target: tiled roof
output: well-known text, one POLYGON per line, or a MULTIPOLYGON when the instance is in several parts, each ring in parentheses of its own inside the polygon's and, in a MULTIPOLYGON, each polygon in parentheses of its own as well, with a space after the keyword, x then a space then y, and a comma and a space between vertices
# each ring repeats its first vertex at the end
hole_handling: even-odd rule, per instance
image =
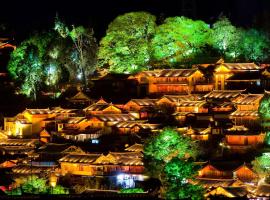
POLYGON ((108 122, 109 121, 113 122, 116 121, 132 121, 136 119, 136 118, 128 114, 101 114, 99 115, 94 115, 94 117, 96 117, 102 121, 108 122))
POLYGON ((234 125, 234 126, 226 130, 231 131, 248 131, 249 129, 244 126, 243 125, 239 126, 234 125))
POLYGON ((19 174, 38 174, 46 172, 50 172, 52 171, 52 167, 44 167, 34 166, 24 165, 20 165, 18 166, 14 166, 16 167, 12 168, 12 173, 19 174))
POLYGON ((200 99, 200 96, 198 95, 165 95, 161 98, 165 98, 172 102, 176 102, 174 103, 181 101, 191 101, 200 99))
POLYGON ((86 163, 90 164, 94 162, 100 155, 101 157, 101 154, 70 154, 65 156, 58 161, 63 162, 80 163, 86 163))
POLYGON ((157 76, 160 77, 188 77, 190 76, 198 70, 196 69, 165 69, 161 71, 160 72, 157 76))
POLYGON ((86 119, 85 117, 70 117, 69 119, 68 117, 67 123, 70 124, 76 124, 86 119))
POLYGON ((140 106, 154 106, 156 103, 157 99, 132 99, 129 101, 131 101, 135 103, 140 106))
POLYGON ((136 143, 132 145, 125 149, 125 151, 138 152, 142 152, 143 150, 144 149, 142 144, 138 144, 136 143))
POLYGON ((244 97, 238 100, 234 101, 233 102, 237 104, 244 105, 248 105, 253 104, 260 101, 263 96, 263 94, 243 94, 244 97))
POLYGON ((230 116, 257 116, 255 117, 259 116, 258 111, 246 111, 236 110, 236 111, 230 114, 230 116))
POLYGON ((50 114, 51 112, 51 110, 49 109, 26 109, 25 112, 27 112, 33 115, 44 114, 50 114))
POLYGON ((88 96, 81 91, 79 91, 76 95, 68 99, 72 101, 80 100, 84 100, 89 101, 90 99, 88 96))
POLYGON ((64 157, 59 160, 61 162, 81 163, 94 164, 113 164, 132 165, 143 165, 143 161, 142 160, 143 154, 139 152, 110 152, 110 153, 105 156, 106 155, 100 154, 74 154, 68 155, 64 157))
POLYGON ((52 109, 51 112, 56 114, 65 113, 72 113, 76 111, 78 109, 65 109, 60 107, 56 107, 52 109))
POLYGON ((85 112, 90 111, 101 111, 108 107, 108 104, 93 104, 89 106, 84 109, 84 111, 87 111, 85 112))
POLYGON ((213 90, 213 91, 209 93, 204 96, 206 98, 222 99, 226 98, 227 99, 234 98, 238 96, 245 91, 243 90, 213 90))
POLYGON ((35 146, 36 143, 38 143, 38 139, 6 139, 8 140, 4 140, 0 141, 0 146, 35 146))
POLYGON ((226 66, 228 69, 233 70, 257 70, 262 69, 259 66, 254 63, 222 63, 222 65, 226 66))
POLYGON ((181 107, 185 106, 189 107, 190 106, 200 106, 206 103, 206 101, 179 101, 176 105, 178 107, 182 106, 181 107))

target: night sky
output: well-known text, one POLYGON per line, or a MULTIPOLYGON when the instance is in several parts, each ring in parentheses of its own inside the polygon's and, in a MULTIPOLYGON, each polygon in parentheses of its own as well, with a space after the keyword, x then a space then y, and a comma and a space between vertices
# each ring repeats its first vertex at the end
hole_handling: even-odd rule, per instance
POLYGON ((67 22, 71 24, 80 24, 92 26, 96 33, 97 39, 103 36, 110 21, 112 21, 117 15, 132 11, 138 11, 142 10, 150 12, 160 18, 164 18, 170 16, 177 16, 186 15, 195 19, 202 19, 209 23, 213 22, 222 14, 228 16, 234 24, 245 27, 257 25, 266 24, 266 19, 269 19, 270 7, 270 0, 218 0, 214 1, 208 0, 186 0, 186 2, 194 2, 194 4, 186 7, 193 9, 184 11, 183 8, 183 0, 110 0, 65 0, 43 0, 2 0, 5 2, 1 2, 0 23, 6 23, 18 41, 23 39, 35 30, 49 29, 53 27, 53 23, 56 13, 67 22))

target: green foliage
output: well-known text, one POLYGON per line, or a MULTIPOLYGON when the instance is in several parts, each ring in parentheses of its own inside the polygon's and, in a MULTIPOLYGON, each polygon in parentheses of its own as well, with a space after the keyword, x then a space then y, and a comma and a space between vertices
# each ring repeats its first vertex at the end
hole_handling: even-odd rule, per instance
POLYGON ((185 198, 194 199, 203 199, 203 188, 202 188, 198 185, 193 185, 188 182, 188 180, 193 179, 197 172, 193 163, 194 162, 186 161, 177 158, 173 158, 171 161, 166 164, 164 169, 167 182, 167 186, 166 197, 168 199, 187 199, 185 198))
POLYGON ((256 171, 259 175, 264 177, 266 176, 270 176, 270 154, 268 153, 264 153, 262 156, 258 157, 257 156, 253 162, 252 160, 252 163, 254 171, 256 171))
POLYGON ((165 128, 162 132, 148 141, 144 149, 144 151, 145 155, 153 158, 157 160, 160 160, 166 162, 170 161, 173 157, 177 157, 181 159, 191 157, 195 158, 197 156, 198 152, 198 145, 193 141, 189 138, 181 135, 178 132, 171 128, 165 128))
POLYGON ((263 95, 265 96, 261 99, 258 110, 260 116, 262 120, 270 120, 270 96, 268 95, 263 95))
POLYGON ((124 188, 120 190, 120 193, 144 193, 143 189, 141 188, 124 188))
POLYGON ((62 186, 60 185, 56 185, 56 186, 50 189, 50 194, 58 195, 59 194, 69 194, 69 191, 62 186))
POLYGON ((45 179, 39 178, 36 176, 29 176, 26 181, 26 182, 22 184, 22 189, 24 193, 33 194, 46 194, 48 190, 48 186, 46 185, 46 181, 45 179))
POLYGON ((36 99, 36 95, 39 88, 42 84, 45 78, 45 73, 46 54, 46 50, 49 44, 52 41, 53 37, 50 33, 48 34, 37 34, 28 39, 24 41, 12 52, 10 60, 8 64, 8 69, 14 79, 21 83, 21 92, 29 97, 36 99))
POLYGON ((239 46, 241 38, 241 30, 232 25, 230 21, 225 17, 223 17, 213 24, 211 39, 211 40, 213 48, 217 50, 220 54, 228 59, 234 59, 238 57, 240 55, 239 46))
POLYGON ((171 128, 164 128, 163 131, 146 142, 144 149, 145 159, 146 157, 145 166, 147 171, 152 177, 156 177, 160 179, 166 192, 166 199, 182 199, 187 198, 196 199, 202 199, 203 189, 199 186, 195 185, 191 185, 187 180, 193 179, 197 172, 193 163, 189 158, 191 157, 195 158, 198 153, 198 148, 197 144, 192 141, 188 138, 181 135, 178 132, 171 128))
POLYGON ((264 32, 256 30, 257 29, 248 29, 250 30, 243 31, 243 35, 242 35, 240 44, 239 45, 241 48, 241 52, 246 61, 251 61, 257 61, 257 62, 266 60, 268 57, 270 49, 270 42, 269 38, 264 32))
POLYGON ((186 184, 185 180, 193 178, 196 172, 194 165, 192 162, 188 162, 177 158, 173 158, 172 160, 165 165, 165 169, 164 169, 166 176, 167 180, 168 180, 171 182, 176 182, 174 181, 180 182, 177 184, 186 184))
POLYGON ((6 190, 5 193, 8 195, 14 196, 18 195, 22 195, 22 191, 21 188, 18 187, 18 188, 13 189, 9 191, 10 190, 6 190))
POLYGON ((74 73, 72 74, 77 74, 77 79, 81 80, 84 84, 85 86, 88 85, 88 76, 93 74, 96 68, 97 54, 97 50, 98 48, 95 37, 94 38, 94 33, 93 29, 82 27, 84 26, 74 26, 70 29, 59 18, 56 18, 55 24, 55 28, 54 29, 58 32, 61 37, 65 38, 69 38, 73 41, 73 45, 72 46, 74 51, 72 52, 71 57, 71 61, 73 62, 72 66, 76 66, 77 69, 73 69, 74 73))
POLYGON ((53 195, 62 194, 69 194, 69 190, 59 185, 57 185, 54 187, 50 187, 46 179, 40 178, 34 175, 32 176, 28 176, 23 182, 20 187, 18 187, 10 191, 6 191, 6 194, 9 195, 22 195, 23 193, 32 194, 55 194, 53 195))
POLYGON ((100 66, 109 66, 110 71, 116 73, 131 73, 142 70, 147 68, 151 58, 151 53, 149 47, 149 42, 155 31, 155 20, 156 20, 155 16, 145 12, 131 12, 117 17, 113 22, 111 22, 106 32, 106 36, 102 38, 100 42, 100 46, 99 50, 98 55, 100 66))
POLYGON ((265 141, 264 141, 267 146, 270 146, 270 134, 269 130, 266 134, 265 139, 265 141))
POLYGON ((192 58, 194 58, 197 54, 201 52, 204 47, 209 44, 209 38, 211 30, 205 22, 201 21, 194 21, 185 17, 171 17, 166 19, 164 23, 157 27, 156 32, 151 42, 151 46, 153 51, 153 56, 157 61, 161 61, 169 64, 177 62, 177 63, 182 62, 180 63, 192 62, 192 58))

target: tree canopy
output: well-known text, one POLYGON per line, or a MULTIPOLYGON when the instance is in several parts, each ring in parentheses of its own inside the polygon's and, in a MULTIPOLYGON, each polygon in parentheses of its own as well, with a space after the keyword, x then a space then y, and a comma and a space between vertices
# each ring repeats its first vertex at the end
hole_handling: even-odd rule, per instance
POLYGON ((192 185, 189 180, 193 179, 197 172, 193 163, 189 158, 195 158, 198 153, 198 148, 197 144, 192 141, 187 137, 183 136, 172 128, 165 128, 162 132, 152 138, 145 144, 144 148, 144 152, 146 159, 145 164, 147 169, 150 173, 155 175, 161 181, 166 193, 165 195, 167 199, 183 199, 187 198, 196 199, 201 199, 203 190, 200 186, 196 185, 192 185))
POLYGON ((6 192, 9 195, 22 195, 23 193, 32 194, 69 194, 69 191, 60 185, 56 185, 55 187, 50 187, 47 180, 43 178, 40 178, 34 175, 31 175, 21 180, 20 187, 17 187, 11 190, 6 192))
POLYGON ((88 77, 93 74, 96 68, 97 55, 97 51, 98 47, 96 42, 96 38, 94 36, 94 32, 92 28, 81 26, 74 26, 74 25, 70 28, 62 21, 57 17, 56 18, 55 24, 54 28, 59 34, 62 38, 69 38, 73 41, 73 45, 70 45, 72 51, 70 55, 68 55, 71 59, 70 61, 72 62, 71 66, 76 66, 72 68, 76 75, 76 79, 83 81, 84 86, 88 86, 88 77))
POLYGON ((155 16, 145 12, 132 12, 119 16, 109 24, 108 28, 106 32, 106 36, 101 39, 100 44, 98 55, 99 63, 100 66, 108 66, 111 72, 120 73, 131 73, 139 71, 146 69, 151 59, 151 54, 149 45, 150 41, 153 36, 155 32, 155 20, 156 20, 155 16))
POLYGON ((12 52, 10 60, 8 64, 8 69, 13 78, 14 78, 21 83, 21 92, 29 97, 36 99, 36 95, 39 88, 45 81, 46 74, 45 73, 47 66, 46 62, 47 58, 46 50, 49 45, 52 41, 53 37, 51 33, 44 33, 42 34, 36 34, 28 39, 24 41, 12 52))
POLYGON ((154 137, 150 139, 146 145, 145 146, 144 152, 146 156, 152 157, 157 160, 160 160, 166 162, 170 161, 172 158, 177 157, 181 159, 182 158, 187 158, 191 157, 194 158, 197 156, 198 152, 198 145, 193 141, 189 138, 181 135, 178 132, 171 128, 165 128, 161 133, 154 137))
POLYGON ((254 171, 255 171, 262 177, 270 176, 270 153, 264 153, 262 156, 256 157, 254 161, 252 161, 252 163, 254 171))
POLYGON ((165 19, 164 23, 156 28, 156 32, 151 42, 151 46, 153 53, 153 58, 158 61, 165 62, 165 64, 176 63, 181 63, 192 62, 192 58, 193 58, 209 43, 210 29, 209 25, 202 21, 194 21, 191 19, 184 17, 172 17, 165 19))

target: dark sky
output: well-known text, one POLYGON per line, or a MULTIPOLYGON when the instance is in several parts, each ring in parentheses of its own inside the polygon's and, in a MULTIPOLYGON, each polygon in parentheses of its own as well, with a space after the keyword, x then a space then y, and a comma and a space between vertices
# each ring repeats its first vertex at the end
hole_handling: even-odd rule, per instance
POLYGON ((16 39, 22 39, 35 30, 47 29, 52 28, 54 19, 57 11, 61 18, 64 18, 67 23, 89 25, 93 27, 98 38, 103 36, 110 21, 112 21, 117 15, 132 11, 138 11, 142 10, 150 12, 158 17, 162 16, 166 17, 171 16, 176 16, 187 15, 192 18, 205 20, 205 21, 210 23, 216 20, 221 13, 222 13, 230 18, 234 24, 246 27, 252 26, 256 20, 256 24, 265 24, 265 17, 269 19, 270 7, 270 0, 217 0, 213 1, 209 0, 64 0, 1 0, 0 23, 5 23, 13 30, 16 39), (184 1, 191 5, 182 6, 185 5, 184 1))

